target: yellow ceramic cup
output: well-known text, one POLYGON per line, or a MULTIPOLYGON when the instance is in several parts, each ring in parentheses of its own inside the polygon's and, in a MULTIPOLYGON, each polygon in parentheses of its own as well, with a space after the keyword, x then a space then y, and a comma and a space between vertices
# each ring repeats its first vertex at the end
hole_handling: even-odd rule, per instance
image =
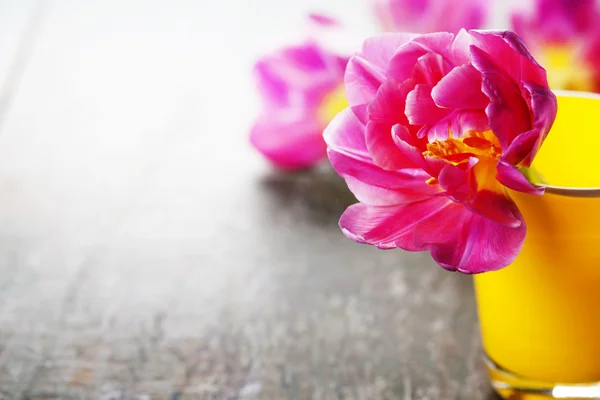
MULTIPOLYGON (((503 270, 474 276, 483 345, 488 358, 492 383, 498 392, 506 398, 556 398, 556 390, 588 390, 572 384, 600 382, 600 159, 597 154, 600 141, 600 96, 573 92, 557 92, 559 108, 557 119, 534 164, 536 171, 540 172, 548 186, 543 196, 533 196, 515 192, 510 193, 524 216, 528 229, 523 249, 513 264, 503 270)), ((600 387, 587 392, 575 392, 597 397, 574 396, 561 398, 600 398, 600 387)))

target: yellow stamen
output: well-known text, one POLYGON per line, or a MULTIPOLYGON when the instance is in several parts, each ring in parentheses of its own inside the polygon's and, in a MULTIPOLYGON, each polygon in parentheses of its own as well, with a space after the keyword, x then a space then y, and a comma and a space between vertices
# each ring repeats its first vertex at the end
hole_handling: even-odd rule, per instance
MULTIPOLYGON (((474 157, 478 160, 471 171, 474 173, 478 191, 483 190, 487 190, 501 193, 504 189, 495 178, 497 161, 502 153, 500 144, 496 136, 495 136, 491 130, 483 132, 468 131, 460 138, 454 138, 451 133, 447 140, 443 141, 437 141, 427 144, 427 149, 423 155, 440 159, 450 164, 457 166, 463 165, 468 162, 469 158, 474 157)), ((437 178, 431 178, 426 182, 429 184, 438 184, 437 178)))
POLYGON ((491 130, 484 132, 467 131, 462 138, 454 138, 451 133, 447 140, 443 141, 437 141, 427 144, 427 149, 423 155, 441 159, 454 165, 458 165, 467 161, 469 157, 496 159, 500 157, 501 153, 501 147, 498 140, 491 130))
POLYGON ((335 89, 323 98, 318 108, 317 113, 317 117, 322 123, 324 127, 340 112, 348 106, 345 94, 344 86, 341 85, 335 89))

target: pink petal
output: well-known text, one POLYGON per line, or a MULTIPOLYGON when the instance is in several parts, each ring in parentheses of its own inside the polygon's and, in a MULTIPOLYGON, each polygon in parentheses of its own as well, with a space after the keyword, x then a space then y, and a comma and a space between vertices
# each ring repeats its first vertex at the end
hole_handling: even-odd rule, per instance
MULTIPOLYGON (((406 106, 405 113, 410 124, 415 125, 425 125, 434 124, 448 115, 450 111, 438 107, 434 102, 431 96, 432 87, 424 84, 419 84, 409 93, 406 99, 406 106)), ((446 137, 447 139, 448 132, 446 132, 446 137)))
POLYGON ((375 13, 384 29, 394 31, 407 31, 425 33, 429 32, 442 31, 456 32, 463 27, 468 29, 480 27, 484 21, 486 0, 455 0, 451 1, 445 0, 370 0, 373 4, 375 13))
POLYGON ((396 145, 393 136, 392 125, 386 122, 372 121, 367 122, 366 131, 366 143, 369 151, 375 164, 381 168, 387 170, 397 170, 403 168, 412 168, 417 167, 410 158, 406 157, 402 151, 396 145))
POLYGON ((327 56, 324 50, 314 42, 308 42, 299 46, 293 46, 282 49, 279 55, 283 61, 302 71, 316 71, 324 69, 327 67, 327 62, 326 58, 327 56))
POLYGON ((502 64, 502 68, 515 82, 524 81, 528 81, 544 87, 548 85, 546 76, 546 72, 533 58, 527 49, 522 40, 517 34, 511 31, 482 31, 472 30, 468 32, 474 37, 474 45, 490 56, 494 60, 502 64))
POLYGON ((384 71, 378 66, 372 63, 362 55, 358 54, 351 58, 346 69, 344 81, 346 89, 346 94, 349 105, 353 107, 355 106, 369 103, 375 96, 378 89, 385 80, 386 76, 384 71))
POLYGON ((443 57, 439 54, 433 53, 427 53, 419 58, 413 69, 413 78, 417 83, 421 83, 433 86, 441 80, 445 74, 445 65, 443 57))
POLYGON ((529 108, 522 96, 518 86, 489 55, 473 45, 471 49, 473 66, 483 75, 483 91, 490 100, 490 102, 486 110, 490 122, 490 126, 498 138, 503 149, 507 149, 510 144, 518 135, 531 129, 531 120, 529 108))
POLYGON ((387 72, 388 76, 401 81, 408 79, 412 76, 414 67, 419 58, 429 53, 439 54, 448 65, 454 65, 450 48, 454 38, 453 34, 445 32, 438 32, 436 33, 431 33, 418 36, 399 47, 397 51, 390 61, 387 72))
POLYGON ((476 110, 456 110, 447 117, 446 118, 450 120, 450 129, 455 137, 462 137, 465 132, 470 131, 483 132, 489 130, 489 123, 487 115, 484 112, 476 110))
POLYGON ((393 127, 394 137, 400 139, 408 144, 420 153, 422 153, 427 150, 427 146, 428 142, 424 140, 418 138, 415 133, 419 131, 419 128, 413 126, 401 124, 397 124, 393 127))
POLYGON ((425 183, 429 176, 425 175, 421 171, 412 176, 400 171, 396 176, 389 178, 394 180, 393 185, 401 188, 397 189, 391 189, 387 187, 379 186, 373 184, 374 178, 365 174, 344 175, 345 180, 350 190, 361 203, 371 206, 391 206, 411 203, 422 200, 439 192, 439 188, 425 183))
POLYGON ((362 50, 357 54, 351 58, 346 69, 345 77, 346 93, 348 102, 350 106, 355 106, 368 103, 374 98, 379 86, 383 83, 386 78, 386 69, 390 59, 400 45, 412 39, 415 35, 403 33, 387 33, 366 40, 363 44, 362 50))
POLYGON ((415 167, 415 164, 401 152, 396 145, 393 138, 392 127, 398 123, 407 123, 406 117, 404 113, 406 95, 412 86, 410 81, 400 83, 390 78, 379 89, 375 98, 369 106, 368 111, 370 120, 367 125, 366 134, 366 143, 375 163, 382 168, 389 170, 394 170, 402 168, 410 168, 415 167))
POLYGON ((348 108, 337 114, 322 134, 325 142, 331 151, 347 155, 358 159, 371 160, 371 157, 367 149, 365 139, 365 126, 357 117, 351 109, 348 108))
POLYGON ((521 225, 521 222, 515 214, 516 207, 512 201, 503 193, 494 192, 489 190, 483 190, 476 192, 466 205, 468 209, 499 224, 515 228, 521 225))
POLYGON ((399 48, 419 35, 411 33, 401 32, 395 32, 393 33, 386 33, 375 36, 368 39, 364 42, 360 53, 372 63, 376 65, 384 71, 385 71, 390 61, 399 48))
MULTIPOLYGON (((396 192, 404 198, 411 198, 416 195, 420 196, 427 195, 432 195, 440 191, 437 187, 426 183, 429 176, 422 171, 413 169, 408 169, 397 171, 386 171, 381 169, 369 161, 350 157, 350 156, 329 150, 328 155, 332 165, 338 174, 345 179, 350 178, 355 181, 359 181, 369 186, 385 189, 396 192)), ((374 199, 366 194, 363 194, 367 204, 380 204, 382 200, 374 199)), ((357 188, 364 193, 366 193, 366 189, 362 188, 357 188)), ((386 205, 392 205, 400 203, 386 203, 386 205)), ((359 193, 355 193, 358 197, 359 193)))
POLYGON ((315 108, 324 96, 343 82, 343 77, 345 62, 335 55, 327 51, 312 41, 308 41, 302 44, 285 48, 264 57, 257 62, 254 69, 264 107, 269 109, 291 107, 315 108))
POLYGON ((530 98, 530 107, 533 117, 533 128, 538 131, 539 135, 538 139, 529 154, 528 158, 522 161, 522 165, 527 167, 531 165, 536 154, 549 132, 555 120, 557 112, 557 101, 556 97, 548 87, 541 87, 529 82, 524 82, 523 86, 530 98))
POLYGON ((393 79, 390 79, 381 85, 375 97, 368 107, 368 115, 370 120, 375 120, 381 122, 386 122, 392 125, 399 124, 409 124, 405 114, 406 100, 408 94, 414 87, 414 83, 410 80, 399 82, 393 79))
POLYGON ((368 112, 369 104, 363 104, 358 106, 350 107, 350 108, 355 115, 362 124, 366 125, 369 119, 368 112))
POLYGON ((409 141, 412 141, 411 135, 407 127, 403 125, 397 124, 392 129, 394 142, 403 155, 411 160, 416 165, 423 167, 425 166, 425 160, 423 155, 423 151, 409 143, 409 141))
POLYGON ((455 62, 456 65, 461 65, 466 64, 470 62, 470 53, 469 48, 472 43, 472 37, 465 29, 469 29, 468 25, 464 25, 459 31, 454 40, 450 48, 451 57, 455 62))
POLYGON ((547 43, 566 43, 578 37, 584 36, 594 29, 597 24, 599 12, 596 2, 593 0, 578 0, 575 2, 568 0, 537 0, 535 3, 535 8, 532 14, 528 15, 521 13, 512 15, 512 26, 515 31, 526 39, 531 44, 535 41, 543 41, 547 43))
MULTIPOLYGON (((520 221, 516 218, 513 211, 515 208, 514 203, 506 195, 503 188, 498 184, 498 192, 491 191, 486 189, 478 191, 475 171, 479 167, 477 158, 471 158, 466 169, 450 165, 445 166, 442 170, 438 178, 440 186, 447 191, 447 195, 459 202, 463 203, 468 209, 478 214, 488 218, 500 224, 515 227, 520 226, 520 221)), ((489 179, 495 179, 495 177, 489 177, 489 179)))
POLYGON ((395 125, 393 128, 394 140, 396 144, 406 157, 412 160, 414 164, 425 171, 432 177, 437 177, 443 167, 447 165, 445 161, 438 158, 423 155, 428 142, 426 139, 422 140, 417 138, 416 135, 409 130, 410 127, 399 125, 395 125))
POLYGON ((503 185, 514 190, 534 195, 541 195, 545 192, 543 187, 536 186, 531 183, 527 179, 515 166, 505 162, 500 161, 497 166, 497 180, 503 185))
POLYGON ((319 25, 329 27, 334 26, 338 26, 341 24, 337 20, 333 18, 326 15, 315 13, 310 13, 309 15, 309 19, 315 23, 319 25))
POLYGON ((442 212, 436 214, 434 218, 422 219, 416 226, 413 235, 415 243, 424 250, 431 249, 440 244, 453 244, 456 240, 457 234, 460 230, 464 219, 470 212, 465 209, 463 205, 442 197, 438 206, 442 208, 442 212))
POLYGON ((471 130, 479 132, 483 132, 489 129, 489 124, 488 119, 485 113, 479 111, 465 110, 466 111, 456 110, 451 112, 432 126, 428 126, 419 133, 420 136, 427 136, 430 142, 437 140, 446 140, 449 136, 450 131, 455 138, 463 137, 464 133, 471 130))
POLYGON ((523 160, 527 159, 534 150, 540 145, 541 135, 538 130, 534 129, 533 130, 525 132, 516 137, 502 155, 501 160, 512 165, 519 165, 523 160))
POLYGON ((443 78, 439 82, 433 89, 431 94, 434 101, 439 107, 458 109, 465 109, 484 110, 490 101, 481 90, 482 80, 481 74, 471 65, 463 65, 453 69, 443 78))
POLYGON ((326 154, 326 146, 321 134, 319 125, 310 120, 293 122, 279 122, 263 117, 253 126, 250 136, 251 144, 277 167, 287 170, 294 170, 312 167, 324 158, 326 154))
POLYGON ((393 138, 396 145, 405 157, 411 160, 414 164, 428 173, 432 177, 436 177, 447 163, 445 161, 435 158, 423 157, 423 151, 411 144, 414 141, 406 126, 399 125, 395 125, 392 130, 393 132, 393 138))
POLYGON ((513 213, 521 223, 518 227, 511 227, 499 224, 491 220, 466 210, 460 215, 455 215, 452 221, 456 235, 445 243, 434 244, 429 251, 436 262, 446 269, 471 274, 497 270, 507 266, 513 262, 521 249, 526 235, 526 226, 522 216, 515 206, 513 213))
POLYGON ((466 273, 477 273, 499 269, 511 263, 519 252, 525 236, 526 228, 522 216, 512 203, 510 210, 520 224, 515 227, 502 225, 472 212, 443 196, 435 196, 420 201, 394 206, 378 207, 358 203, 348 208, 340 220, 340 226, 347 237, 358 242, 373 245, 383 249, 401 248, 410 251, 420 251, 429 249, 434 259, 445 268, 466 273))
POLYGON ((261 60, 255 65, 254 70, 258 84, 258 89, 264 103, 271 107, 285 107, 288 103, 289 83, 272 68, 270 63, 266 60, 261 60))
POLYGON ((347 109, 336 116, 324 132, 325 141, 329 147, 328 153, 330 161, 337 173, 344 177, 352 177, 373 186, 408 192, 420 191, 426 193, 433 193, 431 185, 426 185, 425 181, 429 178, 424 172, 416 170, 386 171, 375 165, 366 147, 365 138, 365 127, 358 119, 351 110, 347 109))
POLYGON ((467 170, 458 167, 447 163, 441 170, 438 177, 440 187, 444 189, 451 198, 458 202, 466 202, 470 193, 468 182, 470 174, 467 170))
POLYGON ((415 241, 414 236, 415 227, 424 220, 434 219, 443 214, 445 209, 453 203, 444 197, 433 197, 426 200, 397 206, 383 207, 368 206, 360 203, 349 207, 341 217, 339 224, 345 235, 356 242, 374 245, 381 249, 389 249, 398 247, 410 251, 421 251, 427 248, 423 244, 415 241))

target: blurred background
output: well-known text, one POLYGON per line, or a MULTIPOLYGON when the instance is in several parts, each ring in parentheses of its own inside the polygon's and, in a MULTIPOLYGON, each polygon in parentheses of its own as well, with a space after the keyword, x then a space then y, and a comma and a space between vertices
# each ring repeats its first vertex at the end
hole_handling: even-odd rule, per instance
MULTIPOLYGON (((326 164, 309 171, 288 174, 275 171, 249 144, 248 131, 260 108, 251 71, 256 58, 278 47, 304 39, 307 13, 316 11, 337 17, 351 33, 347 44, 356 47, 362 38, 378 31, 366 0, 219 0, 0 0, 0 399, 493 399, 483 367, 470 278, 442 271, 425 255, 381 251, 346 240, 336 226, 340 214, 355 199, 326 164)), ((508 1, 494 1, 489 27, 502 28, 508 25, 508 1)))

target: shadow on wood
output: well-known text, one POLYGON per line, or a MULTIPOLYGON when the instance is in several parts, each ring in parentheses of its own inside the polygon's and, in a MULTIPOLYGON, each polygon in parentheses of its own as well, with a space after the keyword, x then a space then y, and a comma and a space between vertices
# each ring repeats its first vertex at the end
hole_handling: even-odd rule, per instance
POLYGON ((346 185, 343 179, 339 177, 329 164, 324 164, 316 168, 299 172, 293 172, 273 171, 259 182, 277 202, 277 204, 288 209, 293 213, 298 213, 303 217, 308 218, 314 222, 328 224, 337 221, 346 208, 357 201, 346 185))

